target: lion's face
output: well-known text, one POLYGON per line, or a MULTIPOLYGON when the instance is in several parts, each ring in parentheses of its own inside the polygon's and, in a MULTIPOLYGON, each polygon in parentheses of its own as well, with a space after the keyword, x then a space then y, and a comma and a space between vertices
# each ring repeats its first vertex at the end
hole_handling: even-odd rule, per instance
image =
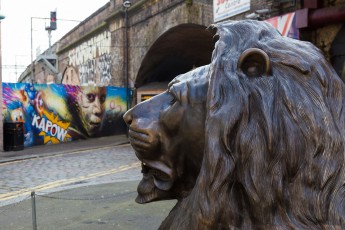
POLYGON ((124 115, 124 119, 129 128, 129 140, 138 158, 142 163, 142 168, 143 178, 138 187, 138 196, 136 200, 139 203, 145 203, 158 200, 169 199, 178 199, 187 195, 193 187, 200 169, 204 148, 204 125, 206 113, 205 109, 208 84, 208 66, 204 66, 177 77, 168 85, 168 90, 154 97, 135 106, 124 115))

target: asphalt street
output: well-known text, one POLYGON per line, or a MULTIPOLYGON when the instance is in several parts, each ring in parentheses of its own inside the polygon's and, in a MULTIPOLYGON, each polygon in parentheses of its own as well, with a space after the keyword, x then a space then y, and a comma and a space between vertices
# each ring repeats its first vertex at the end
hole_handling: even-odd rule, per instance
POLYGON ((33 229, 32 202, 31 192, 35 191, 35 197, 37 225, 37 229, 157 229, 160 223, 169 212, 176 201, 167 201, 141 205, 135 203, 136 188, 141 178, 141 169, 140 164, 135 155, 125 136, 97 138, 90 140, 52 146, 44 146, 25 149, 21 151, 4 152, 0 157, 0 229, 10 230, 25 229, 33 229))

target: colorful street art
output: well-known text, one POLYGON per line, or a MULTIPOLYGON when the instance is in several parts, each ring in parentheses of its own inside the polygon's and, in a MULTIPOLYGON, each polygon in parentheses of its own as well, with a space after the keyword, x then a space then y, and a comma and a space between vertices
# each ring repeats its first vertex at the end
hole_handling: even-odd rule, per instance
POLYGON ((108 86, 104 87, 51 84, 7 83, 3 83, 3 122, 24 122, 24 147, 36 145, 54 144, 92 137, 106 136, 110 135, 123 134, 126 132, 126 127, 123 121, 122 116, 126 110, 126 88, 108 86))

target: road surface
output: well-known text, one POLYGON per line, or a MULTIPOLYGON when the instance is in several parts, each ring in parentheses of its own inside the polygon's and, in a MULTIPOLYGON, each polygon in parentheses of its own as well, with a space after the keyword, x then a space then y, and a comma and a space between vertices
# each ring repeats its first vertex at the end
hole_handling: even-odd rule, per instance
POLYGON ((134 200, 136 196, 136 187, 141 177, 141 167, 130 145, 122 145, 89 150, 10 162, 0 164, 0 217, 1 229, 33 229, 32 206, 31 192, 35 191, 36 218, 38 229, 149 229, 156 229, 175 203, 174 201, 157 202, 144 205, 135 204, 134 200))

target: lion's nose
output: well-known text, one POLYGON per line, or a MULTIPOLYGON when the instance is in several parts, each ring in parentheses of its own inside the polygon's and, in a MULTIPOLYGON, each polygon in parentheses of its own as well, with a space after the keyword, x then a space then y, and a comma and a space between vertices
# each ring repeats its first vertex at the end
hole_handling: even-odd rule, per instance
POLYGON ((123 116, 123 118, 125 122, 128 126, 132 123, 133 118, 132 115, 132 111, 131 113, 132 109, 128 110, 123 116))

